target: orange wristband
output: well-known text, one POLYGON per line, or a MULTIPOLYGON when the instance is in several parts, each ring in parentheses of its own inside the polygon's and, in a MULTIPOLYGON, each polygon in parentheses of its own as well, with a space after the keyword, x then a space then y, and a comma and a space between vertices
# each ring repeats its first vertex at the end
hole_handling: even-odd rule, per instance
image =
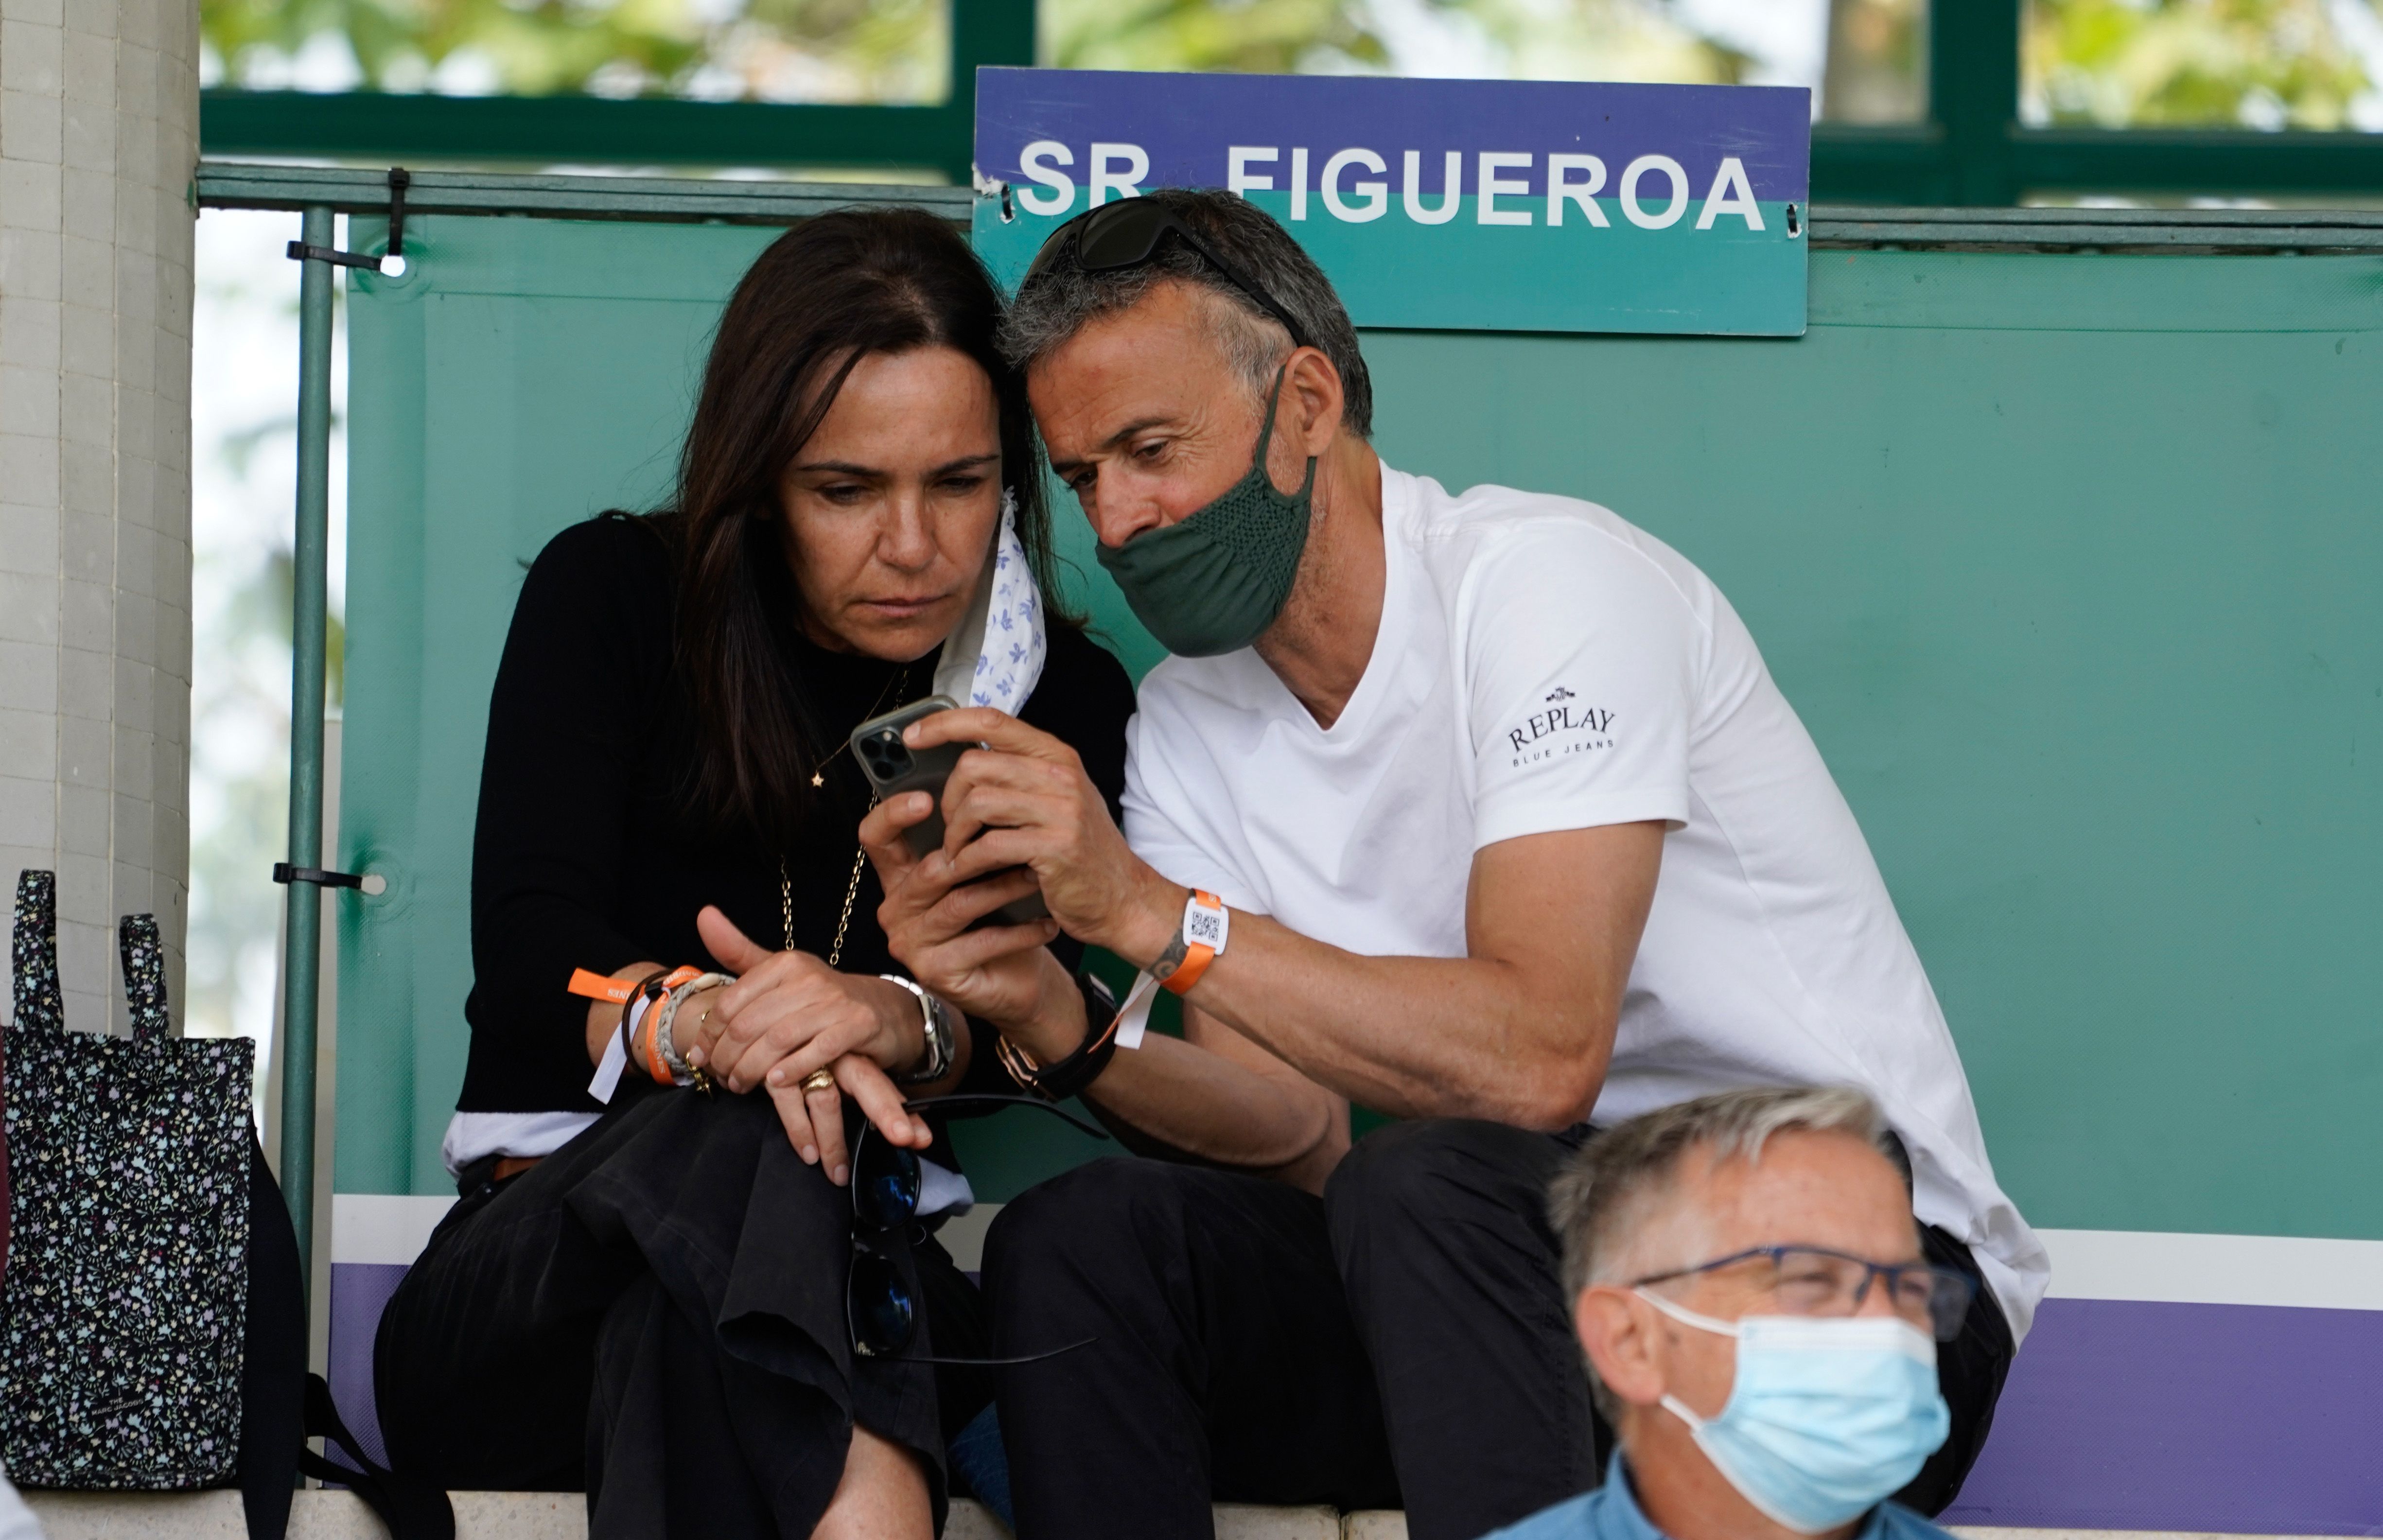
POLYGON ((591 999, 606 1001, 616 1004, 626 1003, 636 991, 636 980, 599 975, 584 968, 574 968, 567 988, 569 992, 591 999))
MULTIPOLYGON (((639 980, 599 975, 585 968, 574 968, 567 988, 569 993, 622 1005, 624 1021, 641 988, 639 980)), ((659 1084, 674 1084, 674 1078, 660 1054, 657 1024, 650 1018, 650 1007, 642 1052, 630 1042, 631 1057, 643 1056, 646 1070, 659 1084)), ((700 975, 703 969, 684 965, 651 981, 654 990, 648 993, 649 1001, 700 975)))
POLYGON ((1195 888, 1184 912, 1180 933, 1187 943, 1184 961, 1163 981, 1164 987, 1181 996, 1193 988, 1216 957, 1225 950, 1229 930, 1229 913, 1220 897, 1195 888))
POLYGON ((648 1073, 657 1083, 667 1086, 674 1084, 676 1079, 661 1054, 659 1044, 659 1017, 656 1014, 661 997, 680 985, 700 976, 703 970, 688 966, 680 966, 658 982, 648 995, 649 1002, 646 1019, 644 1056, 648 1073))

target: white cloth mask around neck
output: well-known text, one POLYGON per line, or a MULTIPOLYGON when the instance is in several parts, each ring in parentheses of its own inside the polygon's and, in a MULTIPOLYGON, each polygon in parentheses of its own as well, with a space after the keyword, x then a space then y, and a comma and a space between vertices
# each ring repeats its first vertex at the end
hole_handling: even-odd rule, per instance
POLYGON ((933 679, 934 691, 966 706, 994 708, 1014 715, 1031 695, 1048 655, 1044 608, 1029 560, 1016 529, 1017 502, 1014 492, 1005 491, 1000 523, 992 551, 969 610, 944 646, 933 679))

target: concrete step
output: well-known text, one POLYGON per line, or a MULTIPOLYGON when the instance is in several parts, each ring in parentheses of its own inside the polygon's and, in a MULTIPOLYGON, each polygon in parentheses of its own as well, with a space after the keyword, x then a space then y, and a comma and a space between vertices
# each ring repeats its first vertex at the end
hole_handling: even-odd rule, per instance
MULTIPOLYGON (((46 1540, 247 1540, 242 1504, 236 1490, 181 1494, 26 1492, 22 1495, 42 1522, 46 1540)), ((576 1494, 452 1493, 458 1540, 585 1540, 587 1529, 584 1498, 576 1494)), ((289 1540, 387 1540, 387 1532, 364 1504, 351 1492, 312 1489, 295 1493, 289 1540)))
MULTIPOLYGON (((246 1540, 240 1495, 228 1491, 185 1494, 70 1493, 27 1491, 24 1496, 43 1523, 47 1540, 246 1540)), ((458 1540, 586 1540, 585 1501, 574 1494, 452 1493, 458 1540)), ((1271 1508, 1217 1504, 1215 1520, 1217 1540, 1407 1540, 1404 1517, 1395 1510, 1340 1514, 1327 1508, 1271 1508)), ((351 1493, 308 1489, 296 1495, 289 1540, 387 1540, 370 1509, 351 1493)), ((2244 1540, 2241 1537, 2150 1532, 1959 1528, 1951 1532, 1961 1540, 2244 1540)), ((1009 1532, 976 1503, 955 1502, 945 1540, 1010 1540, 1009 1532)), ((2311 1540, 2278 1536, 2266 1540, 2311 1540)))
MULTIPOLYGON (((239 1493, 222 1490, 191 1494, 71 1493, 28 1491, 24 1495, 43 1525, 46 1540, 246 1540, 239 1493)), ((458 1540, 585 1540, 587 1531, 584 1500, 574 1494, 452 1493, 458 1540)), ((1217 1540, 1344 1540, 1343 1520, 1330 1509, 1278 1509, 1220 1504, 1216 1510, 1217 1540)), ((289 1540, 386 1540, 386 1533, 366 1506, 351 1492, 310 1490, 295 1494, 289 1540)), ((1009 1532, 977 1503, 955 1503, 945 1540, 1009 1540, 1009 1532)), ((1405 1540, 1402 1520, 1392 1528, 1369 1527, 1360 1532, 1369 1540, 1405 1540)))

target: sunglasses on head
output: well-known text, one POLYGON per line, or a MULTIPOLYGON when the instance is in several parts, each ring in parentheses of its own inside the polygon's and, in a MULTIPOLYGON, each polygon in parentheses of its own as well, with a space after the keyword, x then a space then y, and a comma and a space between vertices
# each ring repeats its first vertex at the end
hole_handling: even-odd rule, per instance
MULTIPOLYGON (((906 1354, 915 1337, 919 1312, 916 1294, 900 1263, 899 1249, 908 1245, 907 1229, 917 1218, 922 1186, 921 1164, 914 1151, 892 1144, 865 1124, 853 1150, 851 1186, 852 1213, 846 1305, 849 1337, 854 1354, 865 1358, 902 1358, 908 1361, 965 1366, 1006 1366, 1041 1361, 1089 1345, 1094 1337, 1022 1357, 979 1359, 906 1354)), ((1016 1105, 1040 1108, 1102 1140, 1110 1138, 1104 1130, 1040 1098, 992 1093, 966 1093, 918 1099, 905 1103, 908 1111, 953 1110, 972 1106, 989 1109, 1016 1105)))
POLYGON ((1296 347, 1316 346, 1289 309, 1234 264, 1229 261, 1165 205, 1147 199, 1131 197, 1091 210, 1065 223, 1047 239, 1019 286, 1021 293, 1045 277, 1061 253, 1072 249, 1079 268, 1088 274, 1131 270, 1154 261, 1164 240, 1171 234, 1287 328, 1296 347))

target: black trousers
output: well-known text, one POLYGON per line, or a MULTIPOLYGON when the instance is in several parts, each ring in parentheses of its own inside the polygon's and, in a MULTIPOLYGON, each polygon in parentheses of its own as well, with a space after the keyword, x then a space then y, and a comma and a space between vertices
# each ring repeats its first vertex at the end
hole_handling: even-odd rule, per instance
MULTIPOLYGON (((1612 1435, 1593 1411, 1559 1275, 1559 1247, 1543 1215, 1547 1183, 1586 1130, 1553 1137, 1469 1119, 1397 1123, 1361 1140, 1318 1198, 1257 1177, 1150 1161, 1105 1161, 1077 1169, 1009 1203, 988 1235, 984 1275, 1000 1353, 1097 1333, 1096 1345, 1045 1362, 1002 1371, 998 1395, 1021 1540, 1082 1540, 1109 1535, 1208 1540, 1212 1500, 1405 1508, 1414 1540, 1469 1540, 1597 1485, 1612 1435)), ((1968 1333, 1939 1354, 1954 1435, 1905 1497, 1932 1513, 1949 1502, 1981 1446, 2011 1351, 2008 1329, 1983 1291, 1968 1333)), ((1969 1266, 1966 1249, 1937 1231, 1930 1254, 1969 1266)))
MULTIPOLYGON (((377 1400, 388 1450, 396 1470, 455 1489, 587 1491, 592 1537, 809 1535, 833 1496, 856 1423, 921 1454, 941 1526, 945 1439, 989 1398, 990 1375, 945 1382, 925 1363, 855 1358, 843 1310, 849 1242, 850 1194, 796 1159, 767 1099, 637 1090, 586 1133, 523 1175, 466 1195, 444 1221, 389 1304, 376 1343, 377 1400)), ((973 1286, 923 1234, 894 1249, 925 1303, 914 1352, 982 1357, 988 1325, 973 1286)))

